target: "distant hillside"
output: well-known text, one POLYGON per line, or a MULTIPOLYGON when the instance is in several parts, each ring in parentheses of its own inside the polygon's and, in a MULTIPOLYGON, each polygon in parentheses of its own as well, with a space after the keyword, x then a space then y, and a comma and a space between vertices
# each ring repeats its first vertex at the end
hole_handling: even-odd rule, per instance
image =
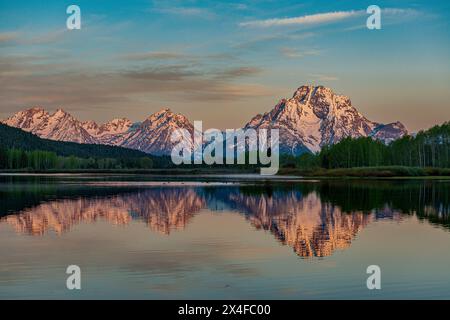
POLYGON ((32 134, 19 129, 0 124, 0 146, 11 149, 14 148, 28 151, 37 150, 53 152, 60 156, 76 156, 82 158, 135 158, 152 157, 148 154, 138 151, 119 147, 103 145, 85 144, 81 144, 70 142, 64 142, 42 139, 32 134))

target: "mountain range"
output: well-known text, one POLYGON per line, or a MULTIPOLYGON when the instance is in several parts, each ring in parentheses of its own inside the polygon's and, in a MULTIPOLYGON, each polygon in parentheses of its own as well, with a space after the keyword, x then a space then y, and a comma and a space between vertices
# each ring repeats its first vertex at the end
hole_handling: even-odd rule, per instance
MULTIPOLYGON (((388 143, 409 133, 401 122, 383 124, 371 121, 364 116, 353 106, 349 97, 342 95, 335 94, 332 89, 321 86, 300 86, 290 99, 282 99, 271 111, 257 115, 244 125, 243 129, 279 129, 280 153, 299 154, 306 152, 318 152, 323 146, 336 143, 346 137, 370 137, 388 143)), ((0 122, 32 133, 42 138, 59 141, 119 146, 137 150, 155 155, 170 155, 174 143, 169 140, 173 131, 177 129, 185 129, 192 134, 194 129, 193 125, 186 116, 174 113, 167 108, 153 114, 143 121, 135 123, 125 118, 115 119, 103 124, 98 124, 93 121, 80 121, 60 108, 52 114, 40 107, 34 107, 15 114, 9 118, 0 122)))
POLYGON ((66 157, 74 156, 82 158, 102 158, 125 159, 152 158, 155 164, 162 163, 164 160, 139 151, 116 146, 59 141, 41 138, 35 135, 17 128, 12 127, 0 123, 0 149, 4 148, 9 149, 16 149, 28 151, 38 150, 54 153, 59 156, 66 157))

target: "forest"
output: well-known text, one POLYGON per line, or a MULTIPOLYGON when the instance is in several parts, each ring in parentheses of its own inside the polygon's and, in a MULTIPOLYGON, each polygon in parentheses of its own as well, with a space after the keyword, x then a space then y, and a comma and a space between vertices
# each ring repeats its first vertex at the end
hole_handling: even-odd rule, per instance
POLYGON ((443 124, 435 126, 428 130, 419 132, 413 136, 406 136, 387 144, 374 140, 370 137, 364 138, 345 138, 338 143, 330 146, 324 146, 318 154, 305 153, 298 157, 285 157, 282 162, 285 167, 292 167, 304 169, 316 168, 331 169, 365 167, 398 166, 424 168, 432 167, 435 168, 450 168, 450 121, 443 124))
POLYGON ((64 170, 87 169, 109 170, 128 169, 151 169, 154 163, 150 157, 132 158, 82 158, 74 156, 70 156, 66 157, 60 156, 53 152, 36 150, 32 151, 26 151, 18 149, 7 149, 0 146, 0 169, 27 169, 39 171, 46 170, 64 170))
POLYGON ((69 142, 65 142, 42 139, 32 134, 19 129, 0 124, 0 170, 19 170, 23 169, 40 171, 44 170, 61 170, 90 169, 107 170, 130 169, 149 169, 156 166, 161 167, 168 161, 159 157, 155 157, 139 151, 114 146, 81 144, 69 142))

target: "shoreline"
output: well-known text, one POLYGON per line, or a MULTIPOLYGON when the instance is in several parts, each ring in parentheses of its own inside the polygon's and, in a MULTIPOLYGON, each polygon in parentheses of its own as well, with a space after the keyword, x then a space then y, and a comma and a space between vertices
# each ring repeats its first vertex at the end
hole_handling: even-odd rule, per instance
POLYGON ((153 176, 169 176, 202 177, 225 177, 250 178, 260 177, 260 179, 285 179, 289 178, 300 179, 450 179, 450 169, 446 168, 423 168, 394 166, 392 167, 361 167, 345 169, 324 169, 320 168, 303 170, 294 168, 281 168, 277 174, 273 176, 261 176, 258 170, 250 169, 246 170, 207 168, 194 168, 184 169, 180 168, 168 169, 128 169, 100 170, 96 169, 70 170, 0 170, 0 176, 22 176, 33 175, 37 176, 42 175, 50 176, 67 175, 83 175, 87 174, 100 175, 141 175, 150 177, 153 176))

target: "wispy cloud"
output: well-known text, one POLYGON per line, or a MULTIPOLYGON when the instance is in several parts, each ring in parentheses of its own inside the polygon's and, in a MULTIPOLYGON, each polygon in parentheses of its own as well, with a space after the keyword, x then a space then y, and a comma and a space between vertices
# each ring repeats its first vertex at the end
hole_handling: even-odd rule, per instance
POLYGON ((231 5, 234 9, 239 10, 247 10, 248 8, 249 7, 245 4, 239 3, 235 3, 237 4, 230 4, 230 7, 231 5))
POLYGON ((175 15, 183 17, 188 17, 205 18, 209 19, 215 17, 215 13, 207 8, 202 7, 186 6, 182 5, 182 2, 176 2, 170 6, 165 2, 158 1, 154 1, 152 7, 148 10, 154 12, 161 14, 175 15))
POLYGON ((178 15, 189 16, 195 16, 209 14, 211 13, 207 10, 202 8, 196 8, 176 7, 171 7, 167 8, 160 8, 156 10, 160 12, 165 13, 178 15))
POLYGON ((239 23, 240 27, 270 27, 277 26, 300 25, 304 25, 319 24, 333 22, 346 19, 357 16, 360 16, 366 12, 362 10, 352 10, 350 11, 341 11, 322 13, 310 15, 307 15, 289 18, 276 18, 264 20, 257 20, 239 23))
POLYGON ((229 80, 237 78, 248 77, 256 75, 262 72, 262 68, 252 67, 234 67, 236 68, 231 68, 217 73, 216 79, 217 78, 224 80, 229 80))
MULTIPOLYGON (((366 10, 351 10, 347 11, 342 11, 328 12, 302 16, 287 18, 277 18, 262 20, 256 20, 239 23, 239 26, 244 27, 256 27, 263 28, 280 26, 299 25, 317 25, 341 21, 352 18, 367 15, 366 10)), ((415 16, 420 13, 416 10, 407 8, 381 8, 382 13, 391 16, 415 16)))
POLYGON ((335 81, 339 80, 339 78, 335 76, 322 74, 311 74, 308 76, 317 79, 315 80, 324 81, 335 81))
POLYGON ((21 42, 25 44, 49 44, 57 42, 62 40, 67 34, 67 29, 61 29, 57 30, 48 32, 42 34, 34 35, 30 38, 23 39, 21 42))
POLYGON ((55 43, 62 40, 66 34, 67 30, 65 29, 59 29, 59 30, 37 33, 31 33, 19 31, 5 32, 0 33, 0 45, 10 45, 8 44, 17 45, 35 45, 48 44, 55 43))
POLYGON ((1 33, 0 34, 0 43, 10 42, 16 40, 18 37, 18 32, 3 32, 1 33))
MULTIPOLYGON (((381 8, 382 16, 382 27, 405 23, 407 21, 413 21, 419 17, 432 17, 432 14, 421 11, 415 9, 405 8, 381 8)), ((343 29, 343 31, 351 31, 365 29, 367 28, 365 20, 361 20, 357 25, 353 26, 343 29)))
POLYGON ((283 43, 287 41, 298 41, 313 37, 316 35, 310 31, 306 33, 293 34, 281 33, 273 34, 258 36, 249 40, 236 43, 231 45, 232 49, 245 50, 259 50, 264 49, 264 47, 269 45, 272 46, 277 46, 278 43, 283 43))
POLYGON ((150 52, 137 53, 133 53, 127 54, 122 56, 123 59, 128 60, 136 61, 151 60, 164 60, 179 59, 184 58, 187 56, 181 53, 166 51, 152 51, 150 52))
POLYGON ((236 56, 230 53, 222 53, 200 54, 190 54, 179 51, 172 51, 158 51, 138 52, 134 52, 120 55, 118 58, 129 61, 135 61, 142 62, 146 61, 153 62, 164 62, 175 61, 191 65, 192 66, 198 66, 205 65, 207 61, 228 61, 235 60, 236 56))
POLYGON ((382 8, 381 10, 383 14, 393 15, 412 16, 416 16, 421 13, 418 10, 409 8, 382 8))
POLYGON ((294 59, 299 58, 303 58, 307 56, 316 56, 320 54, 320 51, 315 49, 305 50, 299 50, 288 47, 284 47, 280 49, 282 55, 287 58, 294 59))

